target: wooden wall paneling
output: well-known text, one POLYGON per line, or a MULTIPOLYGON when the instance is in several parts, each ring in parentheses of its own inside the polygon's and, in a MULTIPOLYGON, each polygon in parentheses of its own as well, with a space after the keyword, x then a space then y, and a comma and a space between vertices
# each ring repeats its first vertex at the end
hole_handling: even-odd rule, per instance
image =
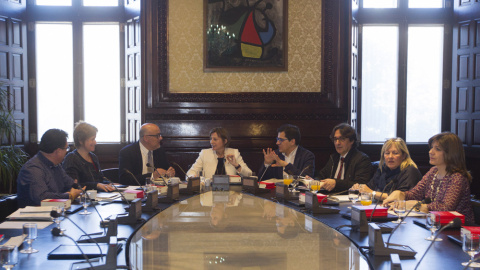
POLYGON ((302 145, 316 153, 317 170, 328 160, 328 155, 335 149, 328 137, 333 127, 337 124, 348 120, 348 81, 343 80, 342 74, 347 74, 351 66, 345 65, 348 54, 336 41, 348 39, 349 32, 345 26, 348 22, 346 15, 349 0, 333 1, 322 1, 322 20, 323 26, 322 51, 322 86, 321 93, 302 92, 298 93, 265 93, 261 92, 245 93, 215 93, 214 88, 211 93, 196 94, 188 93, 171 93, 168 88, 168 1, 150 1, 144 4, 153 10, 146 18, 147 38, 158 43, 146 48, 145 54, 150 55, 142 65, 148 70, 145 74, 143 98, 146 105, 143 111, 145 122, 157 123, 161 128, 163 136, 163 145, 171 158, 185 169, 195 161, 201 149, 210 147, 208 133, 211 128, 221 126, 229 130, 232 137, 232 147, 239 148, 244 159, 253 171, 257 171, 263 159, 262 149, 268 147, 276 148, 275 142, 276 130, 280 125, 287 123, 298 125, 302 133, 302 145), (156 61, 149 62, 151 58, 156 61))
POLYGON ((125 69, 126 67, 125 76, 125 85, 126 89, 125 94, 126 106, 126 142, 133 142, 138 140, 138 127, 140 124, 142 115, 141 114, 141 78, 139 75, 141 72, 141 65, 137 62, 141 53, 141 44, 139 41, 140 36, 139 32, 140 28, 140 18, 138 14, 137 16, 127 19, 125 29, 125 62, 126 60, 125 69))
POLYGON ((478 165, 480 161, 480 129, 478 125, 480 120, 480 115, 479 111, 480 101, 479 92, 480 84, 479 69, 480 65, 478 56, 480 53, 480 2, 476 1, 454 1, 453 43, 452 54, 452 92, 451 130, 459 135, 464 143, 467 163, 467 167, 471 172, 473 179, 471 187, 472 194, 480 196, 480 169, 478 165))
POLYGON ((28 108, 27 104, 28 100, 27 52, 26 43, 26 25, 23 18, 25 9, 25 3, 10 2, 6 3, 1 2, 0 8, 0 81, 3 85, 2 87, 10 94, 8 102, 4 100, 12 111, 14 120, 19 125, 15 133, 10 138, 2 140, 2 144, 16 144, 23 145, 27 141, 28 127, 28 108))

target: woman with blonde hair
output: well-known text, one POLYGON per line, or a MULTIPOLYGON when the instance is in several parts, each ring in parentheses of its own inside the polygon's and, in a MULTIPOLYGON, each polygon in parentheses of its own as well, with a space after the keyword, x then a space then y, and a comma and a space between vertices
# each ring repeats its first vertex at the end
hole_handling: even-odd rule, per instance
POLYGON ((449 132, 443 132, 430 138, 428 142, 430 149, 429 154, 430 160, 430 164, 434 166, 425 174, 420 182, 413 188, 409 191, 395 191, 383 201, 385 205, 399 199, 409 200, 406 207, 416 204, 420 201, 429 198, 431 202, 422 204, 419 208, 420 211, 428 213, 430 211, 456 211, 464 215, 466 223, 473 223, 474 219, 472 206, 470 200, 470 190, 471 176, 466 167, 464 150, 462 142, 458 136, 449 132))
POLYGON ((97 189, 103 191, 113 191, 115 188, 108 183, 104 183, 104 179, 97 156, 93 152, 97 143, 96 142, 96 135, 98 130, 94 125, 81 121, 76 124, 73 135, 75 147, 75 150, 67 154, 63 162, 63 167, 67 174, 83 187, 84 185, 89 189, 97 189))
POLYGON ((381 152, 379 167, 370 181, 365 185, 356 184, 351 188, 356 189, 360 189, 361 192, 366 192, 373 193, 373 197, 378 200, 383 200, 388 197, 389 194, 395 190, 407 191, 414 187, 420 180, 422 176, 415 163, 411 158, 406 144, 404 140, 400 138, 393 138, 386 141, 383 146, 381 152))

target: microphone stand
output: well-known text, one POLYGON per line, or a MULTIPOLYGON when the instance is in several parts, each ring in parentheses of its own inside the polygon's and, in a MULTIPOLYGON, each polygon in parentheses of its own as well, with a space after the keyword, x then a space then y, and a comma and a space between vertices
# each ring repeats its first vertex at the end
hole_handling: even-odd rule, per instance
MULTIPOLYGON (((426 198, 423 200, 418 202, 408 211, 403 220, 405 220, 408 215, 410 214, 413 209, 425 203, 428 204, 432 201, 431 200, 430 198, 426 198)), ((387 248, 388 247, 390 242, 390 240, 395 231, 397 230, 402 223, 401 222, 397 224, 392 231, 386 243, 387 248)))
MULTIPOLYGON (((73 224, 89 238, 92 242, 96 244, 96 245, 100 251, 100 255, 103 256, 103 253, 100 246, 99 245, 97 241, 96 241, 88 234, 79 226, 68 217, 66 216, 63 217, 67 219, 73 224)), ((60 216, 60 215, 57 211, 53 210, 50 212, 50 216, 56 218, 60 216)), ((61 232, 61 230, 57 228, 60 232, 61 232)), ((75 239, 74 241, 76 242, 75 239)))
MULTIPOLYGON (((422 261, 426 254, 432 246, 436 239, 442 231, 446 229, 446 228, 453 227, 457 228, 461 226, 461 221, 459 217, 455 218, 445 226, 438 231, 428 247, 422 256, 417 264, 414 269, 416 270, 422 261)), ((471 263, 470 261, 469 264, 471 263)), ((468 268, 468 265, 467 266, 468 268)))
MULTIPOLYGON (((385 192, 386 187, 395 182, 396 182, 397 178, 393 179, 386 185, 385 186, 380 194, 380 198, 381 200, 382 196, 385 192)), ((379 200, 377 200, 377 201, 374 208, 373 209, 370 216, 369 221, 370 222, 372 222, 373 215, 377 207, 379 202, 381 201, 379 200)), ((374 199, 376 198, 371 198, 374 199)))
POLYGON ((261 182, 263 178, 263 177, 268 169, 271 165, 271 164, 267 165, 266 165, 265 169, 262 175, 258 181, 259 182, 261 182))
MULTIPOLYGON (((73 242, 77 247, 83 256, 90 266, 91 269, 94 269, 94 267, 92 263, 88 257, 83 251, 75 240, 71 237, 67 235, 57 227, 54 227, 51 231, 52 235, 55 236, 63 236, 68 238, 73 241, 73 242)), ((101 250, 100 248, 100 252, 102 252, 101 250)))

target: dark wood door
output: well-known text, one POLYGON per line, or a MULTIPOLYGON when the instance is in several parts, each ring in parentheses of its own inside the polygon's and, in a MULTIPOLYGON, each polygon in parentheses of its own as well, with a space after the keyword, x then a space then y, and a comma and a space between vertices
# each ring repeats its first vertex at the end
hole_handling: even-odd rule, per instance
POLYGON ((0 87, 9 93, 9 100, 4 101, 12 112, 14 120, 17 125, 17 132, 8 138, 1 138, 1 144, 24 144, 28 139, 28 97, 28 81, 27 58, 27 24, 25 16, 26 8, 25 1, 0 1, 0 87))

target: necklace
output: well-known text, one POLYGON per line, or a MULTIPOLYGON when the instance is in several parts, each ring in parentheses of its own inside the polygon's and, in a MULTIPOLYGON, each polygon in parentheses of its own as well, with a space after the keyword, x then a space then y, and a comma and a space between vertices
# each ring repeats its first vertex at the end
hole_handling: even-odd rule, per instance
POLYGON ((441 178, 437 177, 438 173, 438 171, 437 171, 434 176, 432 180, 431 186, 432 194, 432 202, 435 201, 437 194, 438 196, 439 189, 446 175, 445 175, 441 178), (435 191, 435 189, 434 186, 437 181, 438 179, 438 184, 435 191))

